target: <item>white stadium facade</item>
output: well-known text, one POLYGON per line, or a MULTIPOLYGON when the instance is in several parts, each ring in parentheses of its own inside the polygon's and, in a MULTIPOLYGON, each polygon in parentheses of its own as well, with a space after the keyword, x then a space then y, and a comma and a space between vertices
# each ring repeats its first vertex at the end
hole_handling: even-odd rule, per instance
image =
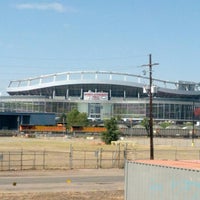
MULTIPOLYGON (((126 120, 139 120, 149 116, 149 77, 125 73, 102 71, 74 71, 70 72, 66 72, 39 76, 39 77, 30 78, 19 80, 10 81, 7 91, 9 95, 0 97, 0 106, 1 112, 55 113, 58 116, 69 111, 76 107, 80 112, 84 112, 88 114, 88 118, 94 120, 103 120, 112 117, 119 117, 126 120)), ((153 116, 154 120, 161 121, 168 120, 178 122, 185 122, 194 120, 198 120, 198 111, 194 116, 195 110, 197 111, 200 106, 200 87, 199 83, 184 81, 175 82, 156 79, 153 79, 153 82, 151 90, 153 94, 153 116)))

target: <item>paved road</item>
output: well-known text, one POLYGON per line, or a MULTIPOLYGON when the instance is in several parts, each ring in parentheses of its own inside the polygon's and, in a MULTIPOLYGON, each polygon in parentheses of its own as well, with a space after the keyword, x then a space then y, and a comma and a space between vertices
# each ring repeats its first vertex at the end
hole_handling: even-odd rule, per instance
POLYGON ((7 173, 0 172, 0 192, 21 192, 46 191, 46 192, 51 191, 83 191, 88 190, 86 191, 105 190, 123 190, 124 184, 124 174, 123 170, 119 169, 110 170, 79 170, 73 171, 75 170, 69 171, 49 171, 39 172, 35 171, 31 172, 5 172, 7 173), (16 183, 16 185, 13 184, 16 183))

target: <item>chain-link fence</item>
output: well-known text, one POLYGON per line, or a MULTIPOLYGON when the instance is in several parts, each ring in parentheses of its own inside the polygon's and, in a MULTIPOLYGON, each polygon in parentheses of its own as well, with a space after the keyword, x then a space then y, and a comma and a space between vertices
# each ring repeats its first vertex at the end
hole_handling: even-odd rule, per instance
POLYGON ((69 151, 64 152, 48 151, 28 151, 24 150, 16 151, 4 151, 0 152, 0 171, 7 170, 13 170, 48 169, 78 169, 88 168, 86 169, 93 168, 122 168, 124 165, 124 150, 117 149, 114 151, 102 150, 104 149, 100 148, 94 151, 90 150, 85 150, 75 149, 74 150, 72 146, 69 151))
MULTIPOLYGON (((168 149, 164 150, 154 150, 154 159, 157 160, 199 160, 200 162, 200 150, 196 149, 191 150, 173 149, 168 149)), ((150 158, 150 151, 148 150, 140 150, 134 149, 136 150, 128 150, 124 153, 126 153, 126 159, 129 160, 145 160, 150 158)))
MULTIPOLYGON (((0 171, 9 170, 19 170, 42 169, 77 169, 108 168, 123 168, 124 166, 125 160, 132 160, 149 159, 150 156, 149 149, 144 150, 138 149, 129 149, 125 147, 121 148, 119 144, 114 151, 109 150, 105 150, 102 148, 95 150, 87 150, 75 149, 71 146, 69 150, 65 152, 47 151, 29 151, 25 150, 15 151, 4 151, 0 152, 0 171)), ((183 150, 174 148, 176 149, 154 149, 154 159, 169 160, 200 160, 200 149, 187 149, 183 150)))

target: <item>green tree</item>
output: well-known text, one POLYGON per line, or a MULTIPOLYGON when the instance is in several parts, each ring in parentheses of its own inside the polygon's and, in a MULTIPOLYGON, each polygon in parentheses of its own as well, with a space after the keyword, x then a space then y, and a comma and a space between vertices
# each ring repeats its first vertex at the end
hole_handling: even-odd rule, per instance
POLYGON ((59 117, 58 122, 59 123, 65 124, 66 122, 66 117, 67 117, 65 113, 64 113, 59 117))
POLYGON ((166 121, 161 123, 160 122, 160 126, 163 128, 165 128, 173 124, 171 123, 166 121))
POLYGON ((73 109, 72 111, 67 114, 67 120, 66 118, 67 124, 68 127, 75 126, 88 126, 89 120, 88 122, 87 114, 85 113, 80 113, 77 109, 73 109))
POLYGON ((107 130, 108 131, 102 132, 101 137, 102 141, 106 143, 107 144, 111 144, 111 141, 116 141, 120 138, 119 137, 120 132, 117 126, 117 120, 114 118, 109 119, 111 120, 106 120, 104 123, 105 126, 107 130))
POLYGON ((150 135, 150 130, 149 123, 149 119, 148 118, 144 118, 141 122, 141 125, 144 126, 148 136, 150 135))

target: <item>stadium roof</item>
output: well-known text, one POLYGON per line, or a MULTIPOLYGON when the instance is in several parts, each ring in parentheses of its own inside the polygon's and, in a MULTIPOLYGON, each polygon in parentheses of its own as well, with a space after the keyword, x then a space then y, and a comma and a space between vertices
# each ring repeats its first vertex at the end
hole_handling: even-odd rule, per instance
MULTIPOLYGON (((145 76, 123 73, 103 71, 75 71, 73 72, 67 72, 51 74, 47 75, 43 75, 36 77, 18 80, 10 81, 9 85, 7 89, 8 94, 13 95, 34 95, 51 96, 53 91, 55 92, 56 96, 65 96, 67 89, 70 96, 78 96, 81 90, 85 92, 90 90, 99 92, 101 91, 108 92, 112 91, 112 96, 120 97, 124 95, 124 91, 126 91, 126 97, 137 97, 138 93, 142 96, 147 95, 143 92, 146 90, 148 91, 149 77, 145 76)), ((153 87, 158 97, 175 97, 182 98, 180 97, 191 98, 200 98, 199 84, 194 82, 182 81, 175 82, 162 80, 158 79, 153 79, 153 87)))

